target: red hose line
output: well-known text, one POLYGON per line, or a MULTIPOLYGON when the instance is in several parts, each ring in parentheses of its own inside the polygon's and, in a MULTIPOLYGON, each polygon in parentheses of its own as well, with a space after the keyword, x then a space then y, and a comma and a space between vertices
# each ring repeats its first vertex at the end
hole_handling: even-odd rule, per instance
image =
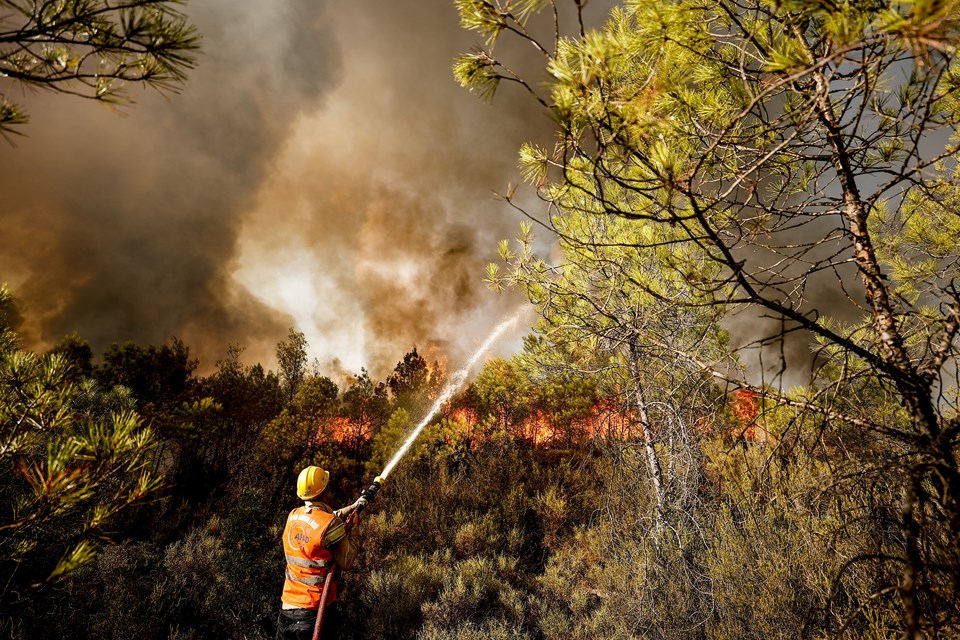
POLYGON ((327 604, 331 585, 335 579, 337 566, 334 562, 324 580, 324 585, 318 610, 315 627, 312 640, 319 640, 321 636, 323 623, 323 619, 327 604))

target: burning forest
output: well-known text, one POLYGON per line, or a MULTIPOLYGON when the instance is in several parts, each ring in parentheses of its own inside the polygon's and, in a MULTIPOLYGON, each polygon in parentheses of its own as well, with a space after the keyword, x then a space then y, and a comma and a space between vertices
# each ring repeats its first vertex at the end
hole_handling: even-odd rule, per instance
MULTIPOLYGON (((127 632, 160 635, 172 619, 201 638, 225 629, 228 636, 270 636, 280 579, 268 579, 283 562, 275 537, 291 501, 291 479, 307 464, 333 469, 331 502, 343 503, 376 477, 379 497, 363 513, 361 565, 346 574, 345 637, 410 637, 471 619, 487 631, 537 624, 549 638, 552 615, 585 625, 601 623, 603 597, 581 603, 567 586, 599 591, 622 587, 639 559, 618 556, 625 547, 651 563, 646 539, 631 537, 675 516, 668 509, 682 499, 686 516, 711 533, 699 549, 697 581, 719 576, 779 590, 762 563, 743 563, 768 534, 739 528, 729 512, 715 513, 710 505, 736 505, 752 518, 770 518, 770 499, 813 495, 822 490, 817 476, 803 476, 806 460, 777 461, 782 477, 764 477, 782 444, 770 430, 789 440, 796 414, 763 407, 763 397, 749 389, 728 393, 718 388, 688 404, 686 417, 662 412, 643 417, 621 386, 607 386, 602 376, 566 373, 542 365, 542 351, 497 359, 481 348, 473 377, 453 386, 441 353, 431 351, 432 361, 411 349, 382 381, 363 371, 338 383, 307 368, 303 337, 294 331, 277 353, 300 347, 298 359, 279 371, 242 364, 234 347, 209 375, 196 375, 197 364, 182 341, 162 346, 116 345, 98 360, 78 335, 63 341, 41 359, 27 360, 18 374, 26 382, 55 374, 56 366, 74 381, 67 396, 56 400, 48 387, 32 386, 33 399, 20 410, 33 422, 106 420, 115 443, 139 430, 137 450, 142 462, 120 475, 100 475, 107 451, 96 454, 97 468, 78 458, 58 468, 52 460, 16 470, 63 516, 46 515, 6 535, 21 570, 9 576, 9 592, 28 604, 30 618, 17 617, 16 637, 50 634, 43 621, 69 606, 91 625, 71 628, 70 637, 124 637, 127 632), (69 523, 93 527, 101 538, 88 557, 70 548, 69 523), (147 589, 155 608, 139 617, 143 626, 130 628, 125 611, 143 596, 136 589, 147 589), (91 514, 123 485, 130 493, 99 526, 91 514), (662 484, 652 484, 646 447, 652 441, 662 484), (59 532, 56 552, 29 542, 59 532), (369 611, 364 604, 384 598, 396 604, 388 610, 369 611), (121 578, 135 561, 140 569, 131 590, 121 578), (34 591, 52 570, 59 589, 34 591), (126 407, 133 422, 123 428, 115 411, 126 407), (233 604, 199 596, 223 590, 233 604), (736 553, 737 575, 730 575, 729 553, 736 553), (229 573, 209 569, 225 562, 229 573)), ((786 613, 802 617, 823 593, 810 584, 797 591, 795 580, 840 562, 829 550, 789 538, 782 550, 767 550, 766 562, 787 562, 780 575, 803 600, 790 610, 757 608, 739 624, 781 628, 786 613)), ((674 585, 679 557, 665 558, 658 572, 643 579, 674 585)), ((710 602, 737 602, 738 593, 713 589, 710 602)), ((783 521, 778 537, 803 533, 783 521)), ((624 617, 603 620, 615 630, 624 617)), ((844 504, 824 508, 835 518, 844 504)))
POLYGON ((0 187, 4 192, 0 287, 0 636, 13 639, 479 640, 761 640, 783 638, 960 638, 960 118, 960 23, 956 3, 856 3, 664 0, 453 0, 437 7, 423 3, 225 3, 172 0, 0 2, 0 187), (140 88, 157 89, 121 120, 110 110, 129 107, 140 88))

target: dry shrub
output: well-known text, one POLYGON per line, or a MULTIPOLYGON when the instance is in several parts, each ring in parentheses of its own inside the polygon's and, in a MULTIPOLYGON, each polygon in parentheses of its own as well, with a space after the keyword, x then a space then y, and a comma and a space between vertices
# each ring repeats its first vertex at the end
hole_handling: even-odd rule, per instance
POLYGON ((558 544, 576 524, 588 520, 594 506, 590 492, 595 486, 580 461, 541 456, 539 452, 501 442, 489 444, 456 456, 438 450, 427 456, 421 447, 403 460, 366 516, 362 526, 363 548, 360 566, 345 575, 347 582, 357 589, 345 596, 343 604, 350 638, 413 638, 419 633, 443 634, 520 633, 519 629, 530 628, 528 595, 550 552, 545 543, 558 544))
POLYGON ((444 567, 444 578, 442 588, 435 600, 422 604, 426 628, 447 628, 464 621, 480 622, 489 619, 497 619, 516 624, 522 623, 525 610, 522 593, 511 583, 517 578, 515 559, 502 556, 491 558, 470 558, 444 567))
POLYGON ((611 537, 612 530, 607 523, 577 531, 551 558, 544 573, 538 580, 538 589, 532 601, 532 609, 539 628, 546 640, 609 638, 624 640, 639 638, 669 638, 686 639, 703 637, 704 618, 709 610, 709 601, 704 599, 702 575, 690 555, 697 542, 689 539, 679 545, 676 530, 668 531, 661 539, 621 536, 611 537))
POLYGON ((511 539, 517 537, 516 529, 509 531, 504 531, 494 512, 489 512, 478 517, 467 519, 455 532, 453 538, 454 550, 459 558, 468 558, 485 555, 498 550, 516 551, 517 541, 511 539))
POLYGON ((99 556, 92 570, 76 576, 77 586, 87 589, 93 587, 100 591, 99 603, 103 610, 93 612, 90 632, 93 637, 123 640, 151 639, 160 637, 157 627, 158 621, 149 603, 153 588, 153 583, 162 565, 162 550, 151 544, 123 544, 109 547, 99 556))
POLYGON ((716 611, 710 626, 710 636, 719 640, 737 640, 750 638, 838 636, 852 638, 890 638, 899 624, 898 605, 890 595, 877 597, 877 586, 897 579, 884 573, 880 566, 865 560, 892 543, 882 536, 876 503, 890 501, 882 482, 847 486, 834 480, 842 474, 822 460, 796 448, 789 456, 779 456, 767 447, 748 446, 714 454, 715 470, 723 475, 723 501, 717 506, 711 528, 711 547, 707 559, 716 611))
POLYGON ((543 532, 543 546, 548 550, 553 551, 558 545, 565 527, 569 522, 569 506, 565 495, 555 486, 548 486, 544 491, 536 493, 531 500, 531 506, 539 518, 543 532))
POLYGON ((422 558, 409 555, 401 555, 393 561, 369 573, 359 593, 361 610, 352 613, 363 616, 362 620, 354 618, 356 625, 364 628, 363 638, 413 638, 422 621, 421 604, 436 596, 443 582, 443 571, 437 558, 422 558))
POLYGON ((418 640, 528 640, 531 636, 522 630, 500 620, 493 620, 480 623, 466 622, 447 628, 438 628, 432 627, 424 629, 417 637, 418 640))

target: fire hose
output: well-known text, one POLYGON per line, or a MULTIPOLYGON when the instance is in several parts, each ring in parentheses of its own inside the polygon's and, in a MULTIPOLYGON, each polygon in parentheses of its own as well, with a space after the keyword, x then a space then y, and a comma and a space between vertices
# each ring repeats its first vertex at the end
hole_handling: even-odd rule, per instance
MULTIPOLYGON (((360 513, 369 502, 371 502, 386 480, 383 476, 377 476, 369 487, 361 492, 361 497, 356 504, 356 508, 347 516, 346 527, 348 532, 359 523, 360 513)), ((312 640, 319 640, 322 632, 324 617, 328 602, 331 585, 335 580, 338 567, 334 561, 326 574, 312 640)))

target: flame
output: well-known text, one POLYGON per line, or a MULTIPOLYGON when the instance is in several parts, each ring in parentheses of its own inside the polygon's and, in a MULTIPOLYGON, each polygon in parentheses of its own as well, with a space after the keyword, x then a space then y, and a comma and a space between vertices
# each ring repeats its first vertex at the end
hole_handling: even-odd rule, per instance
POLYGON ((551 417, 542 411, 538 410, 531 415, 520 425, 519 434, 524 438, 528 440, 535 446, 543 446, 549 442, 556 439, 557 434, 555 425, 551 417))
MULTIPOLYGON (((595 439, 633 440, 641 436, 636 414, 615 398, 599 399, 585 414, 561 421, 552 412, 539 408, 512 424, 496 420, 498 427, 491 428, 490 419, 482 420, 475 409, 465 404, 448 403, 442 412, 446 419, 442 437, 447 445, 473 449, 494 438, 496 429, 507 429, 510 435, 540 449, 577 447, 595 439)), ((730 411, 736 422, 735 426, 727 432, 727 436, 753 443, 774 443, 778 440, 767 430, 762 411, 760 394, 752 389, 739 389, 730 396, 730 411)), ((315 434, 317 441, 331 441, 360 450, 361 446, 372 438, 373 425, 365 422, 355 422, 344 416, 338 416, 323 421, 317 428, 315 434)), ((437 347, 430 347, 424 357, 428 365, 427 376, 433 387, 439 385, 446 375, 447 360, 440 355, 437 347)), ((712 433, 716 423, 707 415, 696 416, 694 427, 698 433, 708 436, 712 433)))
POLYGON ((431 344, 422 356, 426 364, 426 377, 427 387, 431 390, 429 394, 431 400, 435 400, 441 391, 447 376, 447 357, 440 352, 440 348, 435 344, 431 344))
POLYGON ((338 442, 343 443, 347 441, 358 443, 366 440, 370 437, 369 430, 369 426, 362 423, 356 423, 345 417, 340 416, 331 420, 334 426, 332 430, 333 436, 338 442))
POLYGON ((598 401, 591 409, 587 415, 573 418, 566 424, 558 423, 552 414, 539 410, 527 417, 516 429, 519 436, 539 447, 562 446, 570 446, 582 444, 594 438, 604 438, 629 439, 635 435, 635 423, 630 413, 625 411, 613 401, 598 401))
POLYGON ((356 447, 370 439, 370 425, 357 423, 344 416, 336 416, 323 421, 318 425, 314 434, 314 440, 312 444, 334 441, 342 445, 350 445, 356 447))
POLYGON ((628 440, 636 436, 635 420, 632 413, 624 411, 619 403, 609 400, 602 400, 594 405, 592 412, 590 436, 595 437, 606 437, 614 439, 628 440))
POLYGON ((754 443, 775 443, 777 438, 766 429, 764 420, 761 414, 759 394, 751 389, 738 389, 733 394, 731 410, 740 425, 730 431, 729 435, 754 443))
POLYGON ((456 407, 447 412, 447 426, 443 435, 445 443, 450 446, 464 446, 469 449, 475 449, 478 443, 479 432, 478 428, 479 418, 473 409, 466 407, 456 407))
POLYGON ((751 423, 755 421, 759 414, 759 404, 756 392, 750 389, 739 389, 733 393, 733 402, 731 408, 736 418, 742 423, 751 423))
POLYGON ((471 408, 460 406, 452 409, 449 414, 449 419, 454 422, 474 427, 478 424, 479 420, 476 411, 471 408))

